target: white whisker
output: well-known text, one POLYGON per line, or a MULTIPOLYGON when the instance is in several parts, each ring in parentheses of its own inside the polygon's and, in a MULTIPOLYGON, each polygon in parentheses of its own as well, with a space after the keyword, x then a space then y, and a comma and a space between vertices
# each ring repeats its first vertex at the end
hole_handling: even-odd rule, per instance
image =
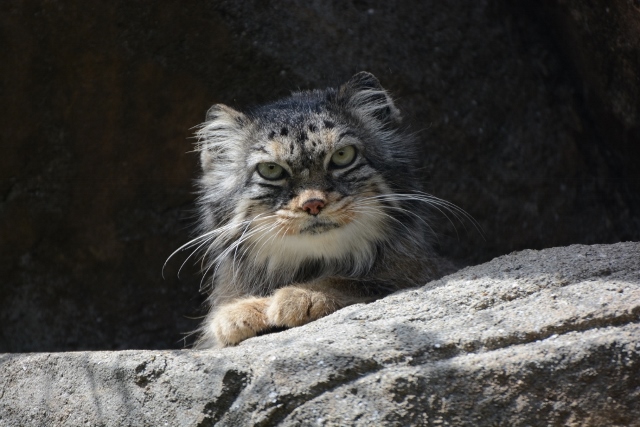
POLYGON ((473 217, 461 208, 454 204, 445 200, 438 198, 427 193, 417 191, 412 194, 398 193, 377 195, 364 198, 364 200, 371 200, 394 201, 398 202, 407 201, 412 201, 425 203, 442 214, 452 225, 456 229, 455 225, 444 210, 449 212, 465 227, 463 218, 469 221, 483 238, 485 238, 480 226, 473 217))

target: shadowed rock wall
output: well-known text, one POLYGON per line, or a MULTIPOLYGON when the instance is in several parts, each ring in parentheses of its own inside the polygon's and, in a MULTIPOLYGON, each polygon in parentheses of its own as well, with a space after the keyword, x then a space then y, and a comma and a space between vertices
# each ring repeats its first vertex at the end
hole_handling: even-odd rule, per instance
POLYGON ((589 121, 593 121, 596 140, 609 164, 613 166, 615 178, 636 203, 640 193, 640 169, 637 164, 640 157, 640 2, 624 0, 604 1, 553 1, 545 0, 530 11, 549 38, 548 43, 553 43, 564 60, 580 94, 580 99, 589 121))
POLYGON ((80 349, 181 348, 180 334, 195 329, 201 312, 197 268, 187 263, 179 280, 176 275, 186 253, 171 260, 161 278, 162 265, 169 254, 188 239, 197 159, 192 153, 191 128, 202 121, 208 106, 219 101, 240 108, 279 97, 295 89, 338 85, 360 69, 373 72, 396 97, 398 104, 424 144, 424 178, 431 193, 463 207, 483 226, 486 241, 466 223, 438 218, 438 250, 462 262, 479 262, 516 249, 640 239, 638 177, 634 164, 638 143, 638 11, 633 2, 546 2, 540 8, 519 10, 502 1, 343 1, 321 2, 285 1, 197 1, 181 4, 114 2, 102 4, 69 1, 43 2, 25 0, 0 4, 0 123, 1 129, 0 188, 0 351, 51 351, 80 349))

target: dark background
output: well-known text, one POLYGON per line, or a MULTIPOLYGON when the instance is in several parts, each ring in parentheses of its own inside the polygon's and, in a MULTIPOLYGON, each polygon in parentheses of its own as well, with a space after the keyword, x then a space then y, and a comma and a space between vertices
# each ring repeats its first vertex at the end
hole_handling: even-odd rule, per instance
POLYGON ((183 347, 182 334, 194 329, 202 312, 198 269, 188 262, 179 279, 176 272, 187 255, 182 253, 169 262, 162 278, 162 265, 171 252, 189 239, 198 157, 193 153, 193 127, 201 122, 209 105, 221 102, 240 108, 271 100, 299 89, 339 85, 360 69, 373 72, 391 93, 423 144, 424 178, 431 193, 461 206, 483 226, 486 241, 468 223, 435 218, 439 232, 438 251, 462 263, 478 263, 515 250, 583 243, 601 243, 640 239, 640 2, 636 0, 547 0, 538 2, 480 1, 391 0, 275 1, 101 2, 25 0, 0 2, 0 352, 183 347))

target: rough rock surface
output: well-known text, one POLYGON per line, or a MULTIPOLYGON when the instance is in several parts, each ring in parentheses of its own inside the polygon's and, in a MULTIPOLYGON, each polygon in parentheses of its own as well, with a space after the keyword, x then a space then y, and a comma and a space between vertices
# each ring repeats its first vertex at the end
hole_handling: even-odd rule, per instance
POLYGON ((433 225, 441 232, 438 249, 445 255, 472 264, 518 249, 640 240, 640 196, 637 164, 640 122, 638 70, 640 14, 637 1, 620 0, 517 2, 502 0, 349 0, 306 1, 300 0, 195 0, 187 2, 97 2, 21 0, 0 2, 0 300, 0 351, 10 352, 148 348, 182 348, 181 333, 196 329, 200 313, 199 274, 187 264, 179 281, 176 273, 185 256, 168 264, 163 281, 161 268, 169 253, 187 241, 197 163, 189 138, 211 104, 221 102, 242 108, 286 95, 292 90, 339 84, 361 69, 372 71, 390 91, 424 145, 425 180, 431 193, 463 207, 484 227, 486 240, 455 222, 461 238, 443 217, 433 225))
POLYGON ((594 426, 640 426, 640 242, 609 245, 573 246, 509 254, 482 265, 467 268, 418 289, 398 293, 373 303, 349 307, 304 327, 251 339, 234 348, 210 351, 130 351, 0 355, 0 426, 121 425, 125 426, 300 425, 429 425, 520 426, 543 425, 594 426))

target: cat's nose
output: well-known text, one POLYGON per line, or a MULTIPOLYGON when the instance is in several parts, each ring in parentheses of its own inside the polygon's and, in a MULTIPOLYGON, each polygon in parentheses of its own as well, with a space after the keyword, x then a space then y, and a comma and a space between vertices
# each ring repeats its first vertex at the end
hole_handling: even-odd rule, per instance
POLYGON ((322 209, 325 205, 324 201, 320 199, 311 199, 307 201, 302 205, 302 209, 311 215, 318 215, 322 209))

